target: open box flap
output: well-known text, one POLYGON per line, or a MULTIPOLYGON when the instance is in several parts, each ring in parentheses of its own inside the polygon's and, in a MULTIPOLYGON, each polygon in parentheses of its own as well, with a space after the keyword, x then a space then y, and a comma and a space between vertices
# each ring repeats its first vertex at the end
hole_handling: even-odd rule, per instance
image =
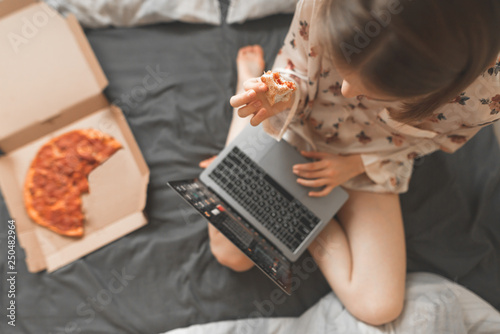
POLYGON ((16 222, 17 237, 26 254, 26 263, 30 272, 37 272, 42 270, 53 271, 147 224, 142 212, 146 202, 146 194, 149 177, 149 170, 145 161, 122 112, 118 107, 107 104, 103 96, 99 101, 91 100, 74 108, 74 114, 79 115, 82 110, 92 109, 94 112, 76 120, 66 119, 67 113, 56 121, 64 121, 58 124, 57 130, 5 155, 0 158, 0 187, 5 194, 5 201, 12 217, 16 222), (25 176, 34 155, 49 139, 72 130, 93 128, 108 134, 124 146, 89 174, 89 192, 82 194, 82 207, 85 217, 83 238, 73 238, 60 235, 34 223, 29 217, 26 210, 23 196, 25 176), (101 107, 97 111, 94 107, 101 107))
MULTIPOLYGON (((0 68, 0 147, 5 153, 30 141, 19 133, 42 123, 49 123, 66 112, 71 112, 71 107, 100 94, 107 85, 107 81, 83 32, 74 16, 63 18, 43 2, 21 1, 24 6, 17 5, 18 0, 2 0, 0 8, 0 34, 8 37, 0 40, 0 63, 9 65, 0 68), (8 147, 3 147, 4 140, 10 143, 8 147)), ((48 132, 54 130, 46 126, 48 132)))

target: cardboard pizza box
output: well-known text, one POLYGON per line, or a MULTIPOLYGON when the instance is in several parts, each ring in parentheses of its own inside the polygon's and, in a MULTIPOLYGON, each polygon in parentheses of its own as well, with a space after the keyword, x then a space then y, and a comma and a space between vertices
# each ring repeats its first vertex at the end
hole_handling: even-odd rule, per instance
POLYGON ((34 0, 2 0, 0 4, 0 95, 0 150, 4 153, 0 158, 0 187, 11 216, 16 222, 17 237, 26 254, 26 261, 29 272, 37 272, 45 269, 51 272, 145 225, 147 221, 143 214, 149 177, 149 171, 122 112, 118 107, 110 105, 102 92, 107 85, 107 80, 75 16, 64 18, 44 3, 34 0), (62 236, 37 224, 30 219, 24 206, 23 191, 26 174, 33 159, 41 146, 52 138, 69 130, 94 128, 112 136, 124 146, 89 174, 89 194, 82 194, 83 208, 85 217, 83 238, 77 238, 62 236))

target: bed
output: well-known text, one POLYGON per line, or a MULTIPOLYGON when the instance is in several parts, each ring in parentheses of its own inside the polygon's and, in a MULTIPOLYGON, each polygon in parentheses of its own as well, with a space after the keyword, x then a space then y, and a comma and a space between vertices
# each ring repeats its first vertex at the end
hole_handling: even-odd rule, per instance
MULTIPOLYGON (((105 92, 109 100, 121 107, 151 171, 145 213, 149 221, 146 226, 52 273, 29 273, 23 261, 24 253, 18 244, 17 307, 16 328, 8 327, 3 319, 0 323, 0 333, 159 333, 196 324, 249 318, 257 309, 265 317, 298 317, 331 291, 319 270, 310 271, 297 290, 285 302, 266 307, 264 302, 276 288, 256 267, 245 273, 237 273, 219 265, 210 252, 206 221, 192 210, 166 185, 166 181, 195 177, 201 172, 198 162, 218 153, 223 148, 232 115, 229 99, 233 94, 236 81, 235 57, 239 48, 251 44, 261 44, 265 51, 265 59, 269 68, 286 34, 292 15, 276 15, 240 24, 216 26, 175 22, 128 28, 86 29, 86 34, 110 83, 105 92), (152 76, 158 85, 143 86, 145 76, 152 76)), ((401 196, 405 225, 409 272, 425 271, 438 274, 467 288, 500 311, 500 152, 492 126, 486 128, 454 155, 438 152, 417 160, 409 192, 401 196)), ((8 213, 2 196, 0 202, 0 244, 5 255, 8 213)), ((6 273, 6 255, 0 258, 1 273, 6 273)), ((227 1, 221 0, 222 16, 227 13, 227 1)), ((6 300, 6 283, 3 279, 1 299, 6 300)), ((307 253, 296 263, 303 263, 307 253)), ((5 320, 5 307, 1 314, 5 320)))

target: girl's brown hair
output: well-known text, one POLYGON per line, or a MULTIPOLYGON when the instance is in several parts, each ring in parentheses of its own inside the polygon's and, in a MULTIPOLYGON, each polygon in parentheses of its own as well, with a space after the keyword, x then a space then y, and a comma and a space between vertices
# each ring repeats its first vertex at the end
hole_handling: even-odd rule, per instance
POLYGON ((429 117, 438 108, 449 102, 463 91, 489 67, 500 51, 500 0, 324 0, 321 22, 329 33, 320 37, 335 65, 358 72, 367 87, 407 101, 402 105, 402 109, 390 115, 396 120, 408 123, 429 117))

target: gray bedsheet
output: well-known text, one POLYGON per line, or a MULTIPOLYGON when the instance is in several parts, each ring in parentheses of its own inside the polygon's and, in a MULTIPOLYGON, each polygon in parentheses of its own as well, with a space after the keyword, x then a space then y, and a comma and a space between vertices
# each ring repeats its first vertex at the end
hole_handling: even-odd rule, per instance
MULTIPOLYGON (((5 324, 6 280, 2 279, 0 294, 2 299, 0 333, 156 333, 194 324, 259 316, 298 316, 331 290, 319 271, 312 270, 307 252, 297 263, 296 269, 302 276, 300 288, 290 297, 276 299, 277 289, 257 268, 245 273, 236 273, 219 265, 210 253, 206 222, 165 186, 165 181, 193 177, 199 174, 198 162, 217 153, 223 147, 232 113, 228 100, 233 93, 236 81, 235 57, 240 46, 257 43, 264 47, 267 64, 271 65, 286 33, 292 16, 282 15, 238 25, 217 27, 176 23, 125 29, 88 30, 86 34, 110 82, 106 91, 107 97, 122 108, 151 171, 146 210, 148 225, 53 273, 28 274, 23 261, 24 253, 18 245, 17 316, 15 330, 5 324)), ((408 194, 401 196, 408 242, 409 271, 426 271, 435 272, 466 286, 500 309, 500 214, 500 153, 491 129, 484 130, 455 155, 436 153, 419 161, 408 194)), ((0 196, 0 273, 6 273, 6 225, 9 214, 0 196)))

